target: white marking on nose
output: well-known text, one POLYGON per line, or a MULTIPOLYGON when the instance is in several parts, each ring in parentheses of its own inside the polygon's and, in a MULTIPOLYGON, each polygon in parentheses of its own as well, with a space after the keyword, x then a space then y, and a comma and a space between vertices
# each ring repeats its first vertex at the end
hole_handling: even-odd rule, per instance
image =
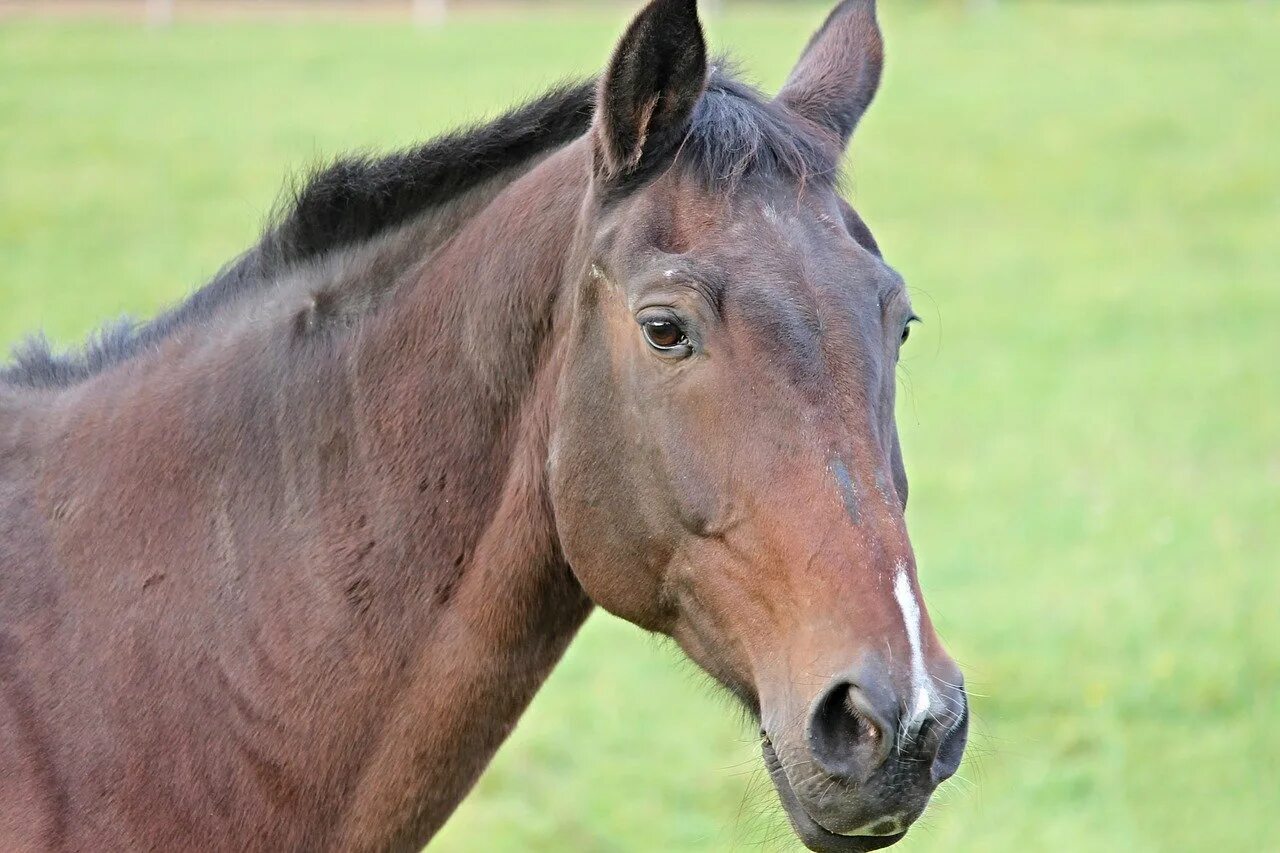
POLYGON ((871 837, 891 835, 905 831, 909 825, 906 820, 901 814, 892 817, 875 819, 845 835, 852 837, 871 837))
POLYGON ((911 723, 917 722, 928 712, 931 702, 930 682, 924 666, 921 639, 921 613, 918 601, 914 594, 904 563, 900 561, 897 566, 894 584, 894 594, 903 616, 911 654, 911 672, 912 688, 915 695, 915 705, 911 714, 911 723))

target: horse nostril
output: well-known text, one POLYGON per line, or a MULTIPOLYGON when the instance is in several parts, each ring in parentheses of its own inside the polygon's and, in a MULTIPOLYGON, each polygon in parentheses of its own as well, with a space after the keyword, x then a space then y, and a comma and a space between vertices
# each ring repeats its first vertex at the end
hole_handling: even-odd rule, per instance
POLYGON ((962 695, 960 701, 964 702, 960 718, 942 736, 932 766, 932 777, 935 784, 940 784, 955 774, 959 767, 966 747, 969 724, 969 710, 967 702, 962 695))
POLYGON ((815 702, 809 725, 810 749, 814 759, 830 774, 850 780, 860 778, 884 762, 891 749, 895 734, 891 722, 878 712, 866 692, 858 686, 847 681, 837 681, 815 702))

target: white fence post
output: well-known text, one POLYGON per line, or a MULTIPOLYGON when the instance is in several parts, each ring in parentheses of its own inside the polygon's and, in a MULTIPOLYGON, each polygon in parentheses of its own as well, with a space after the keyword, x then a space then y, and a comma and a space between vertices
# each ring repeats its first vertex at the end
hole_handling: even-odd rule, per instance
POLYGON ((412 13, 413 21, 419 25, 433 26, 442 24, 447 16, 447 0, 412 0, 412 13))

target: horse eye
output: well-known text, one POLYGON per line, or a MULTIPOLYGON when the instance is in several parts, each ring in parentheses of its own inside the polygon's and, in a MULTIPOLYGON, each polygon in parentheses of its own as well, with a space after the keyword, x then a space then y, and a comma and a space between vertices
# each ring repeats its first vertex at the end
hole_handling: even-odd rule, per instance
POLYGON ((667 352, 676 350, 688 344, 687 338, 678 324, 668 320, 651 320, 643 323, 643 333, 650 346, 657 350, 667 352))
POLYGON ((904 325, 901 337, 901 344, 905 344, 909 339, 911 332, 911 326, 916 323, 923 322, 918 316, 912 315, 906 322, 904 325))

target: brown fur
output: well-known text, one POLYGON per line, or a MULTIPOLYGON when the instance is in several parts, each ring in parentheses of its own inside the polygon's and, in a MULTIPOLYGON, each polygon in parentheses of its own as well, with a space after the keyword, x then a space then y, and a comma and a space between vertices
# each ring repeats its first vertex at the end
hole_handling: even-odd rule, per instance
MULTIPOLYGON (((797 828, 813 849, 872 849, 893 836, 843 837, 869 815, 917 814, 936 784, 906 765, 855 784, 805 751, 805 714, 855 664, 897 696, 905 684, 906 635, 885 574, 914 564, 902 517, 907 489, 893 421, 893 366, 907 298, 856 214, 829 188, 775 172, 738 172, 731 187, 713 188, 679 159, 707 73, 692 2, 655 0, 621 44, 592 133, 376 238, 308 261, 225 306, 213 322, 179 326, 147 348, 67 387, 0 386, 0 849, 11 850, 164 849, 413 850, 427 842, 469 790, 595 604, 671 637, 760 716, 768 750, 818 772, 779 786, 797 828), (698 353, 678 364, 646 348, 636 314, 657 293, 696 328, 698 353)), ((958 686, 940 723, 899 733, 906 756, 944 740, 963 722, 959 676, 925 618, 922 628, 931 677, 958 686)), ((820 44, 815 55, 829 65, 849 58, 820 44)), ((838 89, 835 67, 821 76, 825 99, 838 89)), ((798 135, 822 122, 795 112, 798 135)))

